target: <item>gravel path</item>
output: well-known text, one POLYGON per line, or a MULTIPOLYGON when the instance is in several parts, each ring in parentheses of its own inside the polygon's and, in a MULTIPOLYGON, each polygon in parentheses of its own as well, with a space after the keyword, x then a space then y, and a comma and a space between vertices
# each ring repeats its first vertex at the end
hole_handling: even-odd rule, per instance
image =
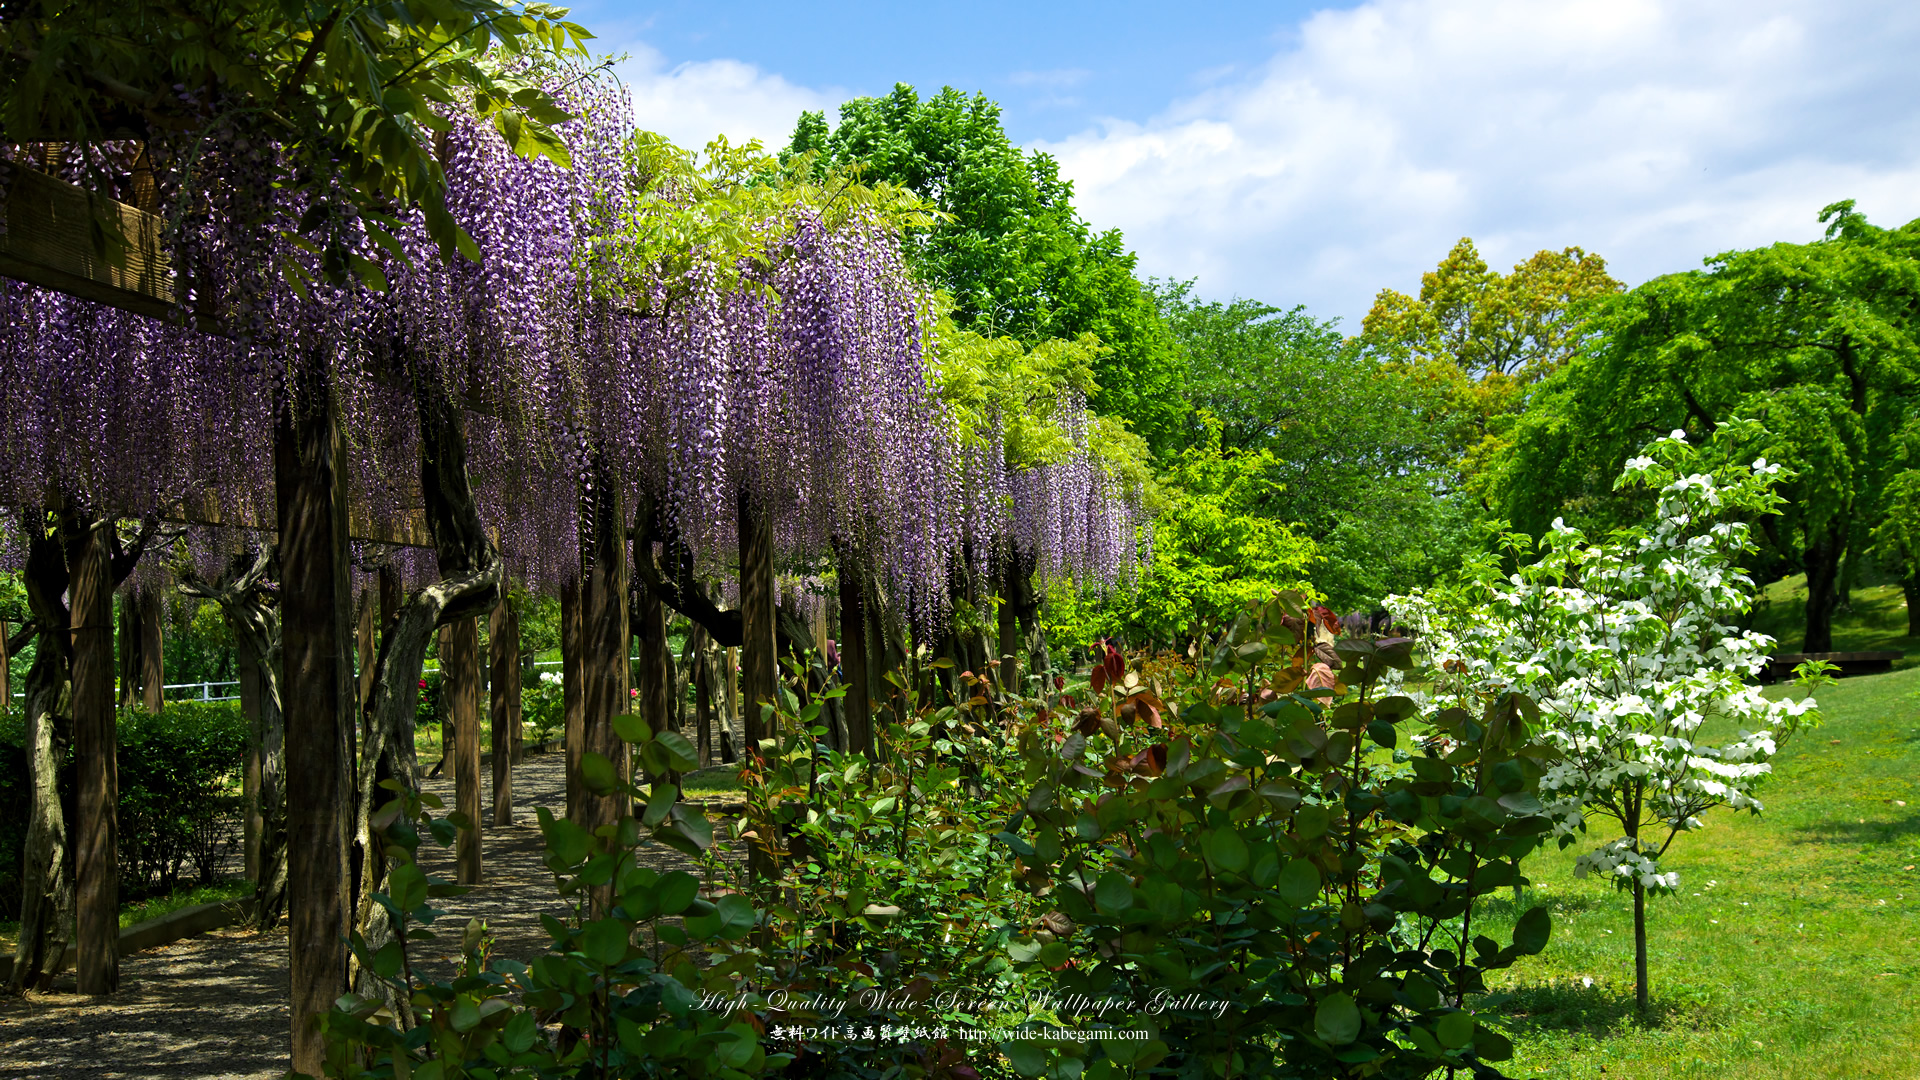
MULTIPOLYGON (((285 930, 259 935, 234 930, 218 931, 122 958, 120 992, 106 999, 75 995, 70 973, 56 992, 0 999, 0 1080, 110 1080, 148 1078, 171 1080, 263 1080, 284 1075, 289 1050, 285 930)), ((549 940, 539 922, 540 911, 563 912, 542 859, 543 847, 533 806, 564 813, 563 758, 558 754, 528 757, 514 772, 515 824, 486 830, 483 841, 484 885, 466 896, 440 902, 453 948, 468 917, 485 918, 496 936, 496 955, 528 960, 545 949, 549 940)), ((452 851, 428 847, 422 860, 430 873, 453 877, 452 851)), ((445 955, 425 957, 424 975, 444 974, 454 961, 445 955)), ((426 787, 453 805, 450 778, 430 780, 426 787)), ((685 866, 679 855, 654 846, 665 865, 685 866)))

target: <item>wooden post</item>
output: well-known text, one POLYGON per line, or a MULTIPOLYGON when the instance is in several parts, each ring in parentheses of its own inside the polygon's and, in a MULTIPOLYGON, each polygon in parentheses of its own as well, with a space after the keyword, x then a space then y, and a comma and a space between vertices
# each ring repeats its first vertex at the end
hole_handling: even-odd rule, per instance
POLYGON ((867 618, 863 581, 855 557, 849 555, 841 558, 838 573, 841 628, 839 646, 843 677, 849 688, 844 700, 848 741, 852 750, 872 758, 875 754, 872 701, 868 679, 867 618))
POLYGON ((447 627, 447 650, 441 657, 442 688, 447 700, 453 735, 451 748, 456 807, 468 822, 456 839, 457 883, 477 886, 482 880, 481 830, 482 822, 482 803, 480 786, 478 709, 480 677, 477 618, 469 616, 456 620, 447 627))
POLYGON ((739 647, 727 647, 724 652, 726 677, 725 686, 725 709, 722 715, 725 730, 722 745, 723 762, 739 761, 740 751, 734 740, 734 734, 740 718, 739 671, 739 647))
POLYGON ((741 647, 741 684, 745 756, 759 753, 759 742, 764 736, 761 706, 776 701, 777 671, 775 632, 775 591, 771 521, 752 504, 748 493, 739 496, 737 521, 743 639, 741 647))
POLYGON ((77 988, 81 994, 101 995, 116 991, 118 980, 117 739, 114 693, 113 582, 105 530, 113 527, 111 521, 97 523, 69 541, 72 661, 72 701, 77 789, 75 833, 77 988))
POLYGON ((582 613, 580 581, 576 578, 564 583, 561 590, 561 635, 565 769, 568 819, 581 821, 583 788, 581 784, 579 768, 584 745, 584 699, 582 684, 584 676, 581 661, 582 613))
POLYGON ((295 374, 295 388, 277 423, 275 469, 280 551, 288 851, 288 900, 293 1071, 320 1076, 325 1056, 319 1021, 347 988, 348 787, 347 744, 354 703, 344 453, 325 361, 310 359, 295 374))
MULTIPOLYGON (((356 644, 358 664, 356 715, 360 719, 354 726, 357 732, 366 724, 365 712, 367 703, 372 691, 377 664, 374 589, 365 589, 357 602, 358 615, 356 631, 356 644)), ((365 734, 362 730, 360 739, 364 744, 365 734)))
MULTIPOLYGON (((629 712, 628 682, 630 629, 627 606, 628 590, 624 518, 619 495, 602 469, 592 501, 593 561, 582 590, 583 752, 599 754, 611 760, 617 776, 628 777, 626 744, 619 740, 612 724, 613 717, 629 712)), ((601 795, 584 791, 582 825, 590 831, 619 821, 625 800, 618 794, 601 795)))
POLYGON ((639 693, 632 711, 638 713, 653 732, 658 733, 674 727, 670 706, 670 689, 675 685, 675 673, 667 644, 664 606, 652 590, 643 585, 638 590, 635 622, 640 630, 638 648, 639 693))
POLYGON ((148 592, 141 592, 137 600, 139 639, 137 679, 140 687, 143 708, 150 714, 158 714, 164 706, 164 649, 161 618, 163 605, 160 597, 148 592))
POLYGON ((238 653, 238 679, 242 715, 247 725, 248 737, 246 753, 243 763, 243 853, 245 872, 248 881, 259 884, 263 823, 261 807, 262 763, 261 754, 263 736, 261 730, 261 688, 258 661, 248 649, 240 649, 238 653))
POLYGON ((9 625, 6 620, 0 618, 0 718, 4 718, 11 706, 10 663, 10 653, 8 640, 9 625))
POLYGON ((118 681, 116 699, 120 708, 130 708, 135 700, 137 686, 139 637, 132 591, 128 590, 117 605, 118 681))
POLYGON ((490 676, 490 722, 492 749, 492 825, 511 826, 513 817, 512 770, 517 749, 514 729, 518 727, 519 654, 518 621, 510 600, 503 598, 491 614, 489 626, 490 676))

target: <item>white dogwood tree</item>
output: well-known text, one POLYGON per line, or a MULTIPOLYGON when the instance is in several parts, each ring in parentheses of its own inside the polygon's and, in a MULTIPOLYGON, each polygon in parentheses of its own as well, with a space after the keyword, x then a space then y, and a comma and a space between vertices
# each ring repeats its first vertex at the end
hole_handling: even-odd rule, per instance
POLYGON ((1718 807, 1760 812, 1754 790, 1771 769, 1769 761, 1785 738, 1818 721, 1812 688, 1825 678, 1823 664, 1802 665, 1797 696, 1769 697, 1757 683, 1774 641, 1731 624, 1752 606, 1756 588, 1737 563, 1752 548, 1750 520, 1773 510, 1781 468, 1760 458, 1747 465, 1706 466, 1726 448, 1750 442, 1758 425, 1737 421, 1721 428, 1708 448, 1694 447, 1679 430, 1628 461, 1616 486, 1649 490, 1656 505, 1648 523, 1595 542, 1558 519, 1536 547, 1525 535, 1509 536, 1507 546, 1519 569, 1502 577, 1492 556, 1473 564, 1459 585, 1388 601, 1402 623, 1416 629, 1433 666, 1432 693, 1466 705, 1517 690, 1539 703, 1540 721, 1560 756, 1545 765, 1540 790, 1556 817, 1564 847, 1601 828, 1604 841, 1577 858, 1576 874, 1600 873, 1634 896, 1637 1006, 1648 1006, 1645 897, 1675 891, 1679 877, 1660 862, 1679 835, 1701 827, 1703 814, 1718 807))

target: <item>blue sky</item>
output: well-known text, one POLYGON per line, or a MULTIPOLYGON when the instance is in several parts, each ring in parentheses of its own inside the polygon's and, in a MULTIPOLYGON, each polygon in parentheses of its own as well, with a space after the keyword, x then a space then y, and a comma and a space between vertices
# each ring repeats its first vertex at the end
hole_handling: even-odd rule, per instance
POLYGON ((983 91, 1002 104, 1011 137, 1057 157, 1089 222, 1124 230, 1145 275, 1197 278, 1204 296, 1249 296, 1357 324, 1381 287, 1417 291, 1419 276, 1468 235, 1502 269, 1543 248, 1578 246, 1601 255, 1629 283, 1694 265, 1713 252, 1818 236, 1817 211, 1829 202, 1854 197, 1873 221, 1895 225, 1920 215, 1920 5, 1907 0, 1359 0, 1335 6, 1302 3, 1173 5, 1124 3, 920 5, 694 4, 577 4, 574 16, 631 59, 622 66, 640 123, 694 146, 719 133, 783 144, 800 109, 831 109, 852 96, 886 92, 896 81, 983 91))
POLYGON ((852 95, 883 94, 902 81, 929 92, 945 85, 984 92, 1003 105, 1009 132, 1016 141, 1065 138, 1104 118, 1142 118, 1176 99, 1259 66, 1296 33, 1302 20, 1324 5, 1301 3, 1168 5, 1163 3, 974 3, 963 8, 922 4, 676 3, 593 2, 574 5, 574 19, 623 48, 642 40, 670 65, 720 60, 742 61, 800 86, 828 88, 852 95))

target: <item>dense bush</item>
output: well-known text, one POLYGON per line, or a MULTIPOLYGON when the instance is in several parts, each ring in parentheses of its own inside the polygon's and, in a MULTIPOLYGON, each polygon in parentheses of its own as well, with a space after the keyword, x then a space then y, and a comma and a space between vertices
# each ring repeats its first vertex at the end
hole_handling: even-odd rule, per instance
MULTIPOLYGON (((137 709, 120 715, 118 752, 120 885, 124 900, 162 894, 184 885, 214 883, 239 836, 240 770, 246 747, 246 725, 235 703, 175 702, 156 716, 137 709)), ((17 919, 20 899, 19 874, 30 804, 22 719, 16 709, 0 722, 0 918, 17 919)), ((73 765, 70 752, 59 781, 72 815, 73 765)))
POLYGON ((182 885, 207 885, 217 880, 225 858, 237 847, 241 826, 241 770, 247 743, 247 727, 236 702, 171 702, 158 715, 136 708, 122 714, 119 726, 119 816, 121 893, 127 899, 170 892, 182 885))

